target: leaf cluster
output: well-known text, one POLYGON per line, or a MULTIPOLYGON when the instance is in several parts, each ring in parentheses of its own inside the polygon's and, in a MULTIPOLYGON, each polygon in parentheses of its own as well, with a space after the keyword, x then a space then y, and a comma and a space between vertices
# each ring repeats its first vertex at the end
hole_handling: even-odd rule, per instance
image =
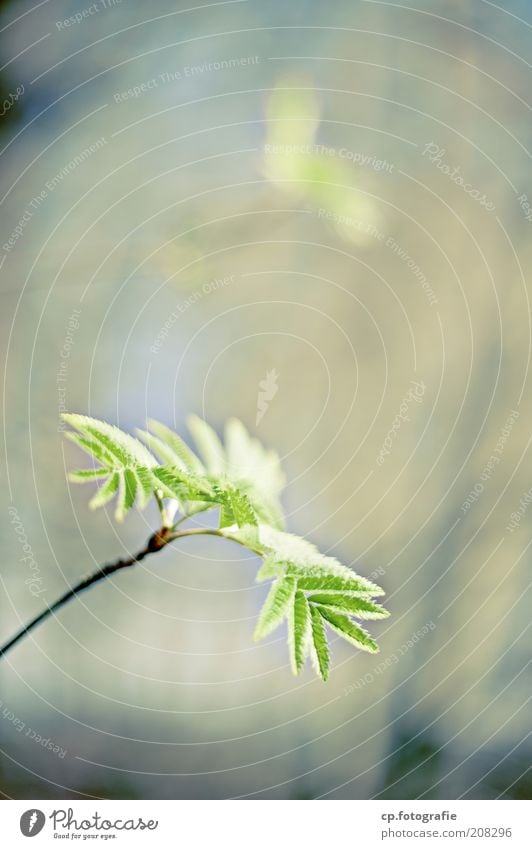
POLYGON ((135 437, 105 422, 79 414, 65 414, 64 418, 72 428, 66 436, 93 459, 93 467, 71 472, 69 476, 73 482, 99 481, 100 485, 88 504, 94 509, 116 500, 115 515, 119 522, 136 504, 141 510, 153 496, 161 512, 163 527, 171 533, 186 519, 201 512, 216 510, 218 515, 217 535, 239 543, 264 558, 257 576, 258 581, 272 580, 271 586, 258 619, 254 637, 261 640, 286 620, 292 671, 298 675, 309 656, 318 675, 325 681, 329 674, 330 656, 326 630, 330 629, 355 647, 370 652, 378 651, 377 644, 359 621, 386 617, 389 613, 373 599, 383 594, 381 588, 330 556, 321 554, 315 546, 300 537, 285 532, 280 497, 285 481, 278 455, 250 436, 240 421, 232 419, 226 424, 223 442, 211 426, 196 416, 189 418, 188 425, 195 451, 175 432, 159 421, 149 420, 145 430, 138 430, 135 437))

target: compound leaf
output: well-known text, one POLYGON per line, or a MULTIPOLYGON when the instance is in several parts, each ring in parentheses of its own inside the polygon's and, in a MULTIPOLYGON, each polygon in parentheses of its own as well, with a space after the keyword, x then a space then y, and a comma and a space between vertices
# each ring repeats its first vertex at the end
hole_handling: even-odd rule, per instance
POLYGON ((80 470, 71 474, 71 479, 76 481, 89 480, 97 477, 106 478, 106 481, 91 500, 89 506, 93 509, 105 505, 118 493, 116 513, 117 520, 122 520, 126 514, 133 506, 138 491, 140 507, 145 506, 155 487, 150 470, 156 465, 156 459, 141 442, 114 426, 87 416, 75 414, 63 414, 64 420, 79 432, 68 431, 67 437, 102 464, 100 469, 80 470))
POLYGON ((288 624, 290 662, 295 675, 300 672, 309 653, 318 676, 327 681, 330 662, 325 624, 355 647, 371 652, 379 651, 375 640, 352 619, 379 619, 390 615, 383 607, 373 601, 373 597, 383 595, 381 588, 300 537, 280 530, 282 519, 279 498, 284 481, 277 453, 267 450, 234 418, 226 424, 224 445, 209 425, 197 417, 190 418, 189 426, 202 458, 198 458, 177 434, 159 422, 149 419, 148 430, 139 430, 140 441, 111 425, 86 416, 65 413, 64 418, 75 430, 67 433, 68 438, 96 460, 101 466, 70 472, 70 480, 81 482, 102 479, 102 483, 89 503, 91 508, 101 507, 117 497, 116 517, 121 520, 137 501, 142 508, 153 494, 161 507, 161 499, 170 499, 162 509, 164 526, 171 527, 176 509, 181 506, 185 518, 207 509, 219 508, 219 530, 207 530, 239 543, 264 559, 256 580, 274 580, 259 616, 254 636, 257 640, 271 633, 286 617, 288 624))

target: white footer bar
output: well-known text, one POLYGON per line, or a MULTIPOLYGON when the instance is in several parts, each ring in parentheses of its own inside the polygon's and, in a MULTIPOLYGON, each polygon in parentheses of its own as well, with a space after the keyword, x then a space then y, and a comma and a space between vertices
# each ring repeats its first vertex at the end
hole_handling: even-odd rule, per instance
POLYGON ((179 801, 167 800, 103 801, 9 801, 0 802, 0 823, 1 845, 9 848, 22 846, 35 848, 76 844, 81 845, 125 847, 192 847, 198 849, 228 846, 232 849, 282 849, 291 845, 308 848, 332 849, 336 844, 346 848, 399 847, 420 848, 456 847, 532 849, 532 802, 522 801, 282 801, 179 801))

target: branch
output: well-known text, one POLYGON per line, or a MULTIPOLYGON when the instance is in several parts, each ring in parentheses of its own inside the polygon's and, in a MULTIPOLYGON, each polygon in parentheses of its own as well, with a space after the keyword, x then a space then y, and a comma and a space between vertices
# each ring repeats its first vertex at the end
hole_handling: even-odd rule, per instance
MULTIPOLYGON (((53 604, 32 620, 0 648, 0 661, 11 648, 12 648, 39 624, 83 591, 121 569, 132 566, 141 561, 150 554, 157 552, 176 539, 194 535, 214 535, 228 538, 215 529, 187 529, 179 531, 173 531, 169 528, 163 527, 152 535, 144 548, 126 560, 122 559, 99 567, 97 571, 83 578, 80 582, 70 589, 53 604)), ((240 541, 236 538, 232 538, 236 542, 240 541)))

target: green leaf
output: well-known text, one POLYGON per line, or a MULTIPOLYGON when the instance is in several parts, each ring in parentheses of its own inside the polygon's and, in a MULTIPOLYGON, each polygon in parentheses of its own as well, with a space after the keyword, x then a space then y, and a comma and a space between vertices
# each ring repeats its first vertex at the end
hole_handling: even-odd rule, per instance
POLYGON ((189 417, 187 424, 195 442, 202 459, 208 471, 211 475, 216 476, 223 474, 226 470, 226 464, 225 451, 219 438, 213 428, 197 416, 194 415, 189 417))
POLYGON ((328 680, 329 672, 330 658, 326 634, 322 618, 318 609, 311 604, 310 606, 312 643, 311 656, 314 668, 324 681, 328 680))
POLYGON ((113 425, 83 415, 66 413, 62 415, 66 422, 93 441, 98 443, 119 462, 116 464, 120 467, 133 467, 138 465, 149 467, 156 465, 156 460, 141 442, 113 425))
POLYGON ((221 505, 220 524, 220 528, 231 526, 236 524, 240 527, 244 527, 248 525, 257 526, 258 524, 255 512, 247 495, 231 484, 227 484, 223 486, 215 485, 214 489, 219 497, 221 505))
POLYGON ((74 414, 64 414, 63 418, 79 432, 68 431, 67 437, 101 463, 102 469, 84 470, 72 473, 71 479, 81 481, 96 477, 107 477, 107 484, 101 487, 91 500, 89 506, 94 509, 105 504, 118 492, 116 518, 121 521, 134 504, 137 491, 139 495, 139 506, 143 507, 154 492, 155 485, 150 469, 156 465, 156 460, 142 443, 115 427, 90 417, 74 414))
POLYGON ((273 631, 283 620, 292 606, 297 584, 295 579, 291 578, 278 580, 273 583, 261 611, 254 634, 254 640, 261 639, 273 631))
POLYGON ((113 455, 108 452, 101 444, 94 440, 88 439, 78 434, 69 431, 64 435, 71 441, 83 449, 87 453, 92 456, 100 462, 107 468, 109 468, 113 466, 115 462, 113 455))
MULTIPOLYGON (((137 431, 140 437, 148 447, 152 449, 165 465, 179 466, 200 476, 207 474, 221 485, 224 481, 233 484, 244 507, 244 495, 258 520, 281 528, 283 520, 278 497, 284 483, 284 479, 277 454, 264 448, 258 440, 251 438, 242 424, 236 419, 229 420, 225 429, 225 446, 211 426, 196 416, 191 416, 188 421, 189 428, 203 460, 204 466, 178 435, 159 422, 149 420, 149 431, 137 431)), ((221 527, 246 523, 246 518, 232 521, 232 505, 226 500, 221 509, 221 527)))
POLYGON ((299 674, 303 666, 310 647, 309 642, 311 626, 311 620, 310 609, 306 598, 303 592, 297 591, 295 595, 291 616, 289 618, 289 644, 292 669, 295 675, 299 674))
POLYGON ((120 478, 120 485, 118 501, 115 516, 118 521, 121 521, 134 504, 138 484, 137 479, 132 469, 126 468, 120 478))
POLYGON ((174 461, 162 459, 172 465, 180 465, 192 472, 199 474, 205 474, 205 468, 199 459, 179 436, 173 431, 165 425, 153 419, 148 419, 148 428, 158 441, 168 449, 174 458, 174 461))
POLYGON ((107 469, 103 468, 96 468, 92 469, 85 469, 72 471, 67 475, 72 482, 85 482, 85 481, 102 477, 106 477, 108 473, 107 469))
POLYGON ((266 496, 262 491, 259 484, 244 480, 240 480, 236 483, 248 496, 252 504, 260 522, 267 524, 280 529, 284 527, 284 519, 281 507, 278 501, 266 496))
POLYGON ((225 430, 225 445, 221 442, 215 431, 206 423, 195 415, 188 420, 188 425, 201 456, 210 475, 217 478, 224 477, 235 485, 239 491, 247 495, 259 521, 277 527, 282 527, 283 521, 282 511, 279 501, 279 495, 284 485, 284 476, 282 472, 278 455, 273 451, 266 450, 259 441, 251 437, 241 422, 235 419, 228 420, 225 430))
POLYGON ((141 429, 136 429, 137 435, 152 452, 157 455, 163 464, 171 466, 176 466, 185 469, 186 467, 176 453, 164 442, 156 436, 148 432, 141 429))
POLYGON ((228 527, 232 527, 235 523, 235 517, 230 504, 226 502, 222 503, 220 508, 219 527, 221 529, 228 527))
MULTIPOLYGON (((257 576, 258 581, 285 574, 291 574, 298 578, 299 588, 310 591, 334 592, 342 594, 355 594, 363 599, 385 594, 378 585, 359 575, 332 557, 321 554, 315 546, 299 537, 273 528, 260 523, 256 548, 266 558, 257 576)), ((240 540, 242 533, 238 530, 229 533, 240 540)), ((242 544, 247 545, 246 541, 242 538, 242 544)))
POLYGON ((258 440, 251 437, 242 423, 236 419, 230 419, 225 426, 226 474, 232 480, 238 482, 240 487, 248 494, 260 521, 278 528, 283 526, 283 517, 279 497, 285 485, 285 480, 277 452, 266 450, 258 440))
POLYGON ((379 651, 378 646, 368 633, 362 628, 354 624, 347 616, 334 612, 326 607, 319 606, 318 608, 321 615, 328 623, 332 629, 349 642, 358 648, 370 652, 375 653, 379 651))
POLYGON ((89 502, 89 509, 95 509, 103 506, 111 500, 119 488, 120 475, 116 472, 109 476, 105 484, 103 484, 89 502))
POLYGON ((216 496, 214 488, 208 480, 184 470, 180 467, 161 466, 152 470, 153 475, 159 483, 164 496, 176 499, 181 502, 190 501, 207 501, 215 504, 221 501, 216 496))
POLYGON ((90 502, 91 508, 103 506, 117 496, 116 518, 121 520, 136 503, 142 508, 151 497, 170 499, 172 503, 165 505, 163 522, 171 525, 177 504, 181 505, 184 517, 212 508, 220 509, 220 528, 216 533, 245 546, 264 559, 256 580, 274 579, 258 620, 254 639, 268 635, 287 617, 291 667, 296 675, 300 672, 309 653, 317 673, 326 681, 329 673, 329 654, 325 624, 358 648, 372 652, 378 651, 376 643, 353 619, 375 619, 387 617, 388 612, 371 599, 384 593, 381 588, 300 537, 280 531, 282 520, 279 498, 284 482, 278 456, 249 435, 243 424, 233 418, 226 424, 224 445, 211 427, 195 416, 190 419, 190 429, 204 462, 197 457, 177 434, 159 422, 149 420, 149 430, 138 430, 141 441, 113 426, 86 416, 65 413, 64 419, 76 430, 68 432, 67 437, 94 458, 102 466, 70 472, 71 481, 104 480, 90 502))
POLYGON ((340 609, 351 614, 361 619, 374 619, 385 618, 389 616, 389 612, 380 605, 373 602, 366 598, 359 596, 340 593, 322 593, 312 594, 307 597, 310 602, 340 609))
POLYGON ((286 566, 288 565, 278 561, 275 556, 270 554, 264 560, 256 575, 257 582, 262 582, 266 580, 284 575, 286 572, 286 566))
POLYGON ((383 595, 384 591, 352 572, 353 576, 344 578, 336 575, 332 575, 325 569, 316 568, 307 574, 305 568, 301 568, 298 564, 291 564, 290 571, 294 574, 299 575, 299 582, 302 589, 309 590, 331 590, 346 593, 355 593, 370 596, 383 595))
POLYGON ((386 610, 371 600, 372 596, 383 595, 383 590, 372 582, 358 575, 335 559, 320 553, 316 547, 300 538, 260 524, 255 540, 251 540, 246 535, 246 529, 232 528, 221 532, 229 538, 236 539, 265 558, 257 576, 259 582, 274 577, 276 586, 291 578, 297 582, 297 592, 294 602, 294 608, 289 617, 289 641, 292 667, 297 674, 303 663, 308 650, 319 675, 325 679, 328 673, 329 657, 323 619, 348 641, 360 648, 372 652, 379 651, 376 643, 364 629, 356 625, 345 613, 363 619, 382 618, 388 615, 386 610), (309 597, 304 596, 306 591, 311 591, 309 597), (296 630, 296 619, 300 627, 296 630), (307 637, 310 628, 311 638, 307 637))
POLYGON ((155 491, 155 487, 153 475, 151 469, 139 466, 134 469, 134 473, 138 484, 138 498, 140 507, 144 508, 155 491))
POLYGON ((260 525, 259 539, 265 550, 279 562, 279 569, 285 569, 298 577, 300 589, 311 590, 329 590, 341 592, 353 592, 376 596, 385 594, 381 588, 367 579, 360 576, 334 558, 321 554, 315 546, 299 537, 264 525, 260 525))

